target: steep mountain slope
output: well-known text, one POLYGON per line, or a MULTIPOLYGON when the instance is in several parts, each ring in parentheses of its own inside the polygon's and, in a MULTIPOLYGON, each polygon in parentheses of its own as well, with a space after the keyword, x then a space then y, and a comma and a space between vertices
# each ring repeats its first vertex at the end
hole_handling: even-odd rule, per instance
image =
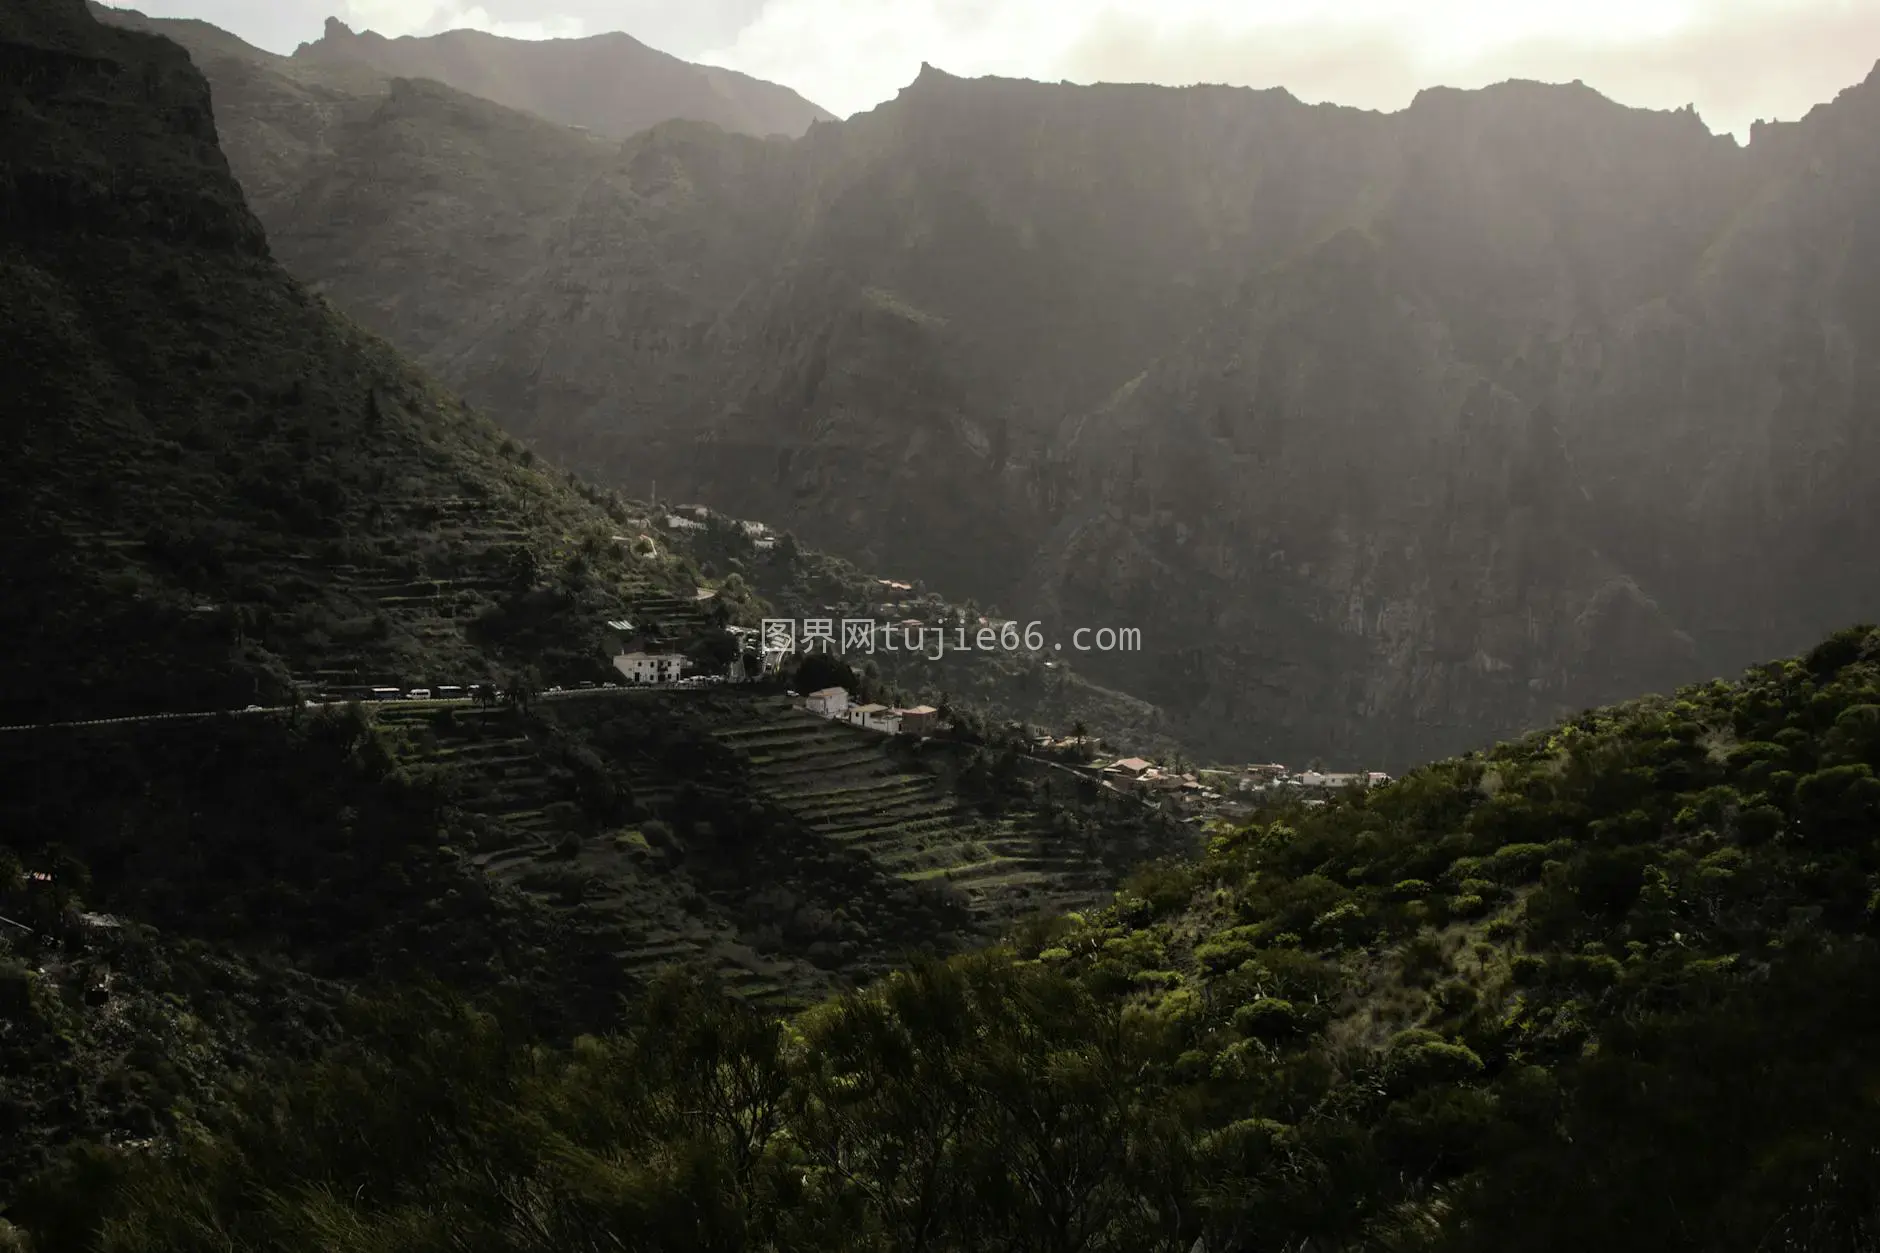
POLYGON ((1858 1253, 1880 1239, 1880 1133, 1876 1133, 1880 869, 1880 632, 1862 626, 1742 676, 1598 711, 1319 809, 1278 810, 1216 839, 1204 860, 1144 872, 1104 910, 1031 928, 1008 949, 919 966, 785 1022, 757 1015, 695 983, 664 983, 621 1031, 558 1052, 523 1046, 492 1021, 435 1003, 383 1007, 337 1051, 242 1092, 217 1131, 171 1154, 99 1153, 34 1192, 15 1217, 52 1246, 163 1253, 201 1248, 312 1250, 413 1250, 463 1244, 514 1250, 772 1248, 1192 1253, 1192 1249, 1580 1253, 1858 1253))
POLYGON ((370 31, 356 33, 336 18, 328 18, 322 39, 298 47, 293 61, 320 66, 353 64, 369 66, 388 76, 434 79, 479 97, 614 138, 623 138, 668 119, 681 118, 714 124, 732 133, 795 136, 834 116, 789 89, 733 71, 685 62, 617 32, 581 38, 537 41, 511 39, 472 30, 455 30, 432 36, 389 39, 370 31))
POLYGON ((608 675, 602 634, 623 615, 678 643, 764 609, 734 581, 701 590, 695 565, 617 534, 631 516, 624 502, 554 473, 373 336, 338 315, 279 267, 220 154, 205 81, 172 41, 94 21, 80 0, 27 0, 0 9, 0 369, 16 382, 0 402, 0 563, 8 573, 0 689, 0 1155, 0 1203, 62 1141, 99 1136, 150 1143, 199 1125, 222 1084, 333 1042, 338 1008, 360 989, 421 982, 506 1004, 553 1037, 611 1025, 620 1001, 666 963, 693 962, 771 1006, 805 1003, 923 950, 951 951, 1046 906, 1097 902, 1127 863, 1193 845, 1190 833, 1136 801, 1078 795, 1024 778, 1009 747, 937 744, 924 751, 813 717, 774 692, 580 692, 530 700, 530 689, 608 675), (297 698, 315 684, 460 682, 513 677, 520 699, 495 709, 439 701, 309 709, 297 698), (43 724, 193 709, 203 716, 72 726, 43 724))
POLYGON ((1880 78, 1741 148, 1686 114, 1627 110, 1578 85, 1428 91, 1398 115, 1303 105, 1283 92, 962 81, 928 68, 895 102, 785 145, 667 124, 591 160, 547 143, 543 175, 528 173, 535 140, 476 119, 475 107, 422 89, 347 131, 308 182, 317 220, 286 200, 263 216, 284 260, 561 461, 636 488, 643 480, 791 528, 809 544, 924 579, 1066 634, 1080 626, 1140 627, 1143 651, 1089 659, 1093 678, 1172 711, 1176 734, 1205 752, 1408 762, 1637 690, 1730 670, 1875 610, 1873 444, 1876 254, 1869 218, 1880 78), (500 237, 482 248, 471 204, 492 208, 500 237))
POLYGON ((695 591, 687 572, 660 560, 638 560, 613 538, 624 508, 543 469, 531 455, 278 269, 220 154, 205 85, 173 43, 103 27, 79 52, 60 51, 30 25, 11 35, 9 55, 38 77, 16 79, 1 138, 9 155, 0 292, 9 332, 0 353, 18 386, 8 399, 4 536, 16 590, 0 611, 16 644, 0 667, 0 721, 227 706, 286 694, 292 681, 347 683, 481 677, 527 663, 567 678, 595 676, 605 619, 632 612, 636 598, 695 591))

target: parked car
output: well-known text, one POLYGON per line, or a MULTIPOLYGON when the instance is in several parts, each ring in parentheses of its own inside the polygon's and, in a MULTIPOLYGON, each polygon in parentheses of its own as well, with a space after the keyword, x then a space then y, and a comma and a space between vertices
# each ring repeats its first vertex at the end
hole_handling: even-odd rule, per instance
POLYGON ((430 689, 426 688, 417 688, 409 691, 406 698, 413 700, 427 700, 432 699, 432 693, 430 689))

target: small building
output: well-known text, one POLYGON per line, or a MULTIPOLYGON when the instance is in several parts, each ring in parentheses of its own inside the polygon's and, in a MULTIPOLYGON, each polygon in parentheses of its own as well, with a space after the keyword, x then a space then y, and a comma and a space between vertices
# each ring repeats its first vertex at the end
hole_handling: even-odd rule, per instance
POLYGON ((849 707, 846 717, 851 724, 867 729, 892 734, 899 731, 900 721, 895 712, 885 705, 872 703, 849 707))
POLYGON ((1284 777, 1288 771, 1284 765, 1276 763, 1247 764, 1242 773, 1247 779, 1257 782, 1265 782, 1274 780, 1284 777))
POLYGON ((1366 785, 1372 787, 1378 787, 1386 785, 1392 782, 1392 778, 1388 773, 1380 771, 1372 771, 1366 773, 1366 785))
POLYGON ((1116 761, 1112 764, 1111 769, 1134 778, 1141 778, 1153 768, 1152 763, 1143 759, 1133 757, 1116 761))
POLYGON ((619 654, 613 660, 615 667, 629 683, 640 684, 671 683, 680 677, 686 660, 681 654, 658 654, 636 651, 619 654))
POLYGON ((811 712, 830 718, 843 717, 849 709, 849 694, 845 688, 838 686, 813 691, 804 698, 804 707, 811 712))
POLYGON ((938 728, 939 712, 937 708, 924 704, 909 708, 894 710, 900 721, 900 729, 902 733, 925 735, 930 734, 938 728))
POLYGON ((704 524, 694 519, 681 516, 677 514, 668 514, 665 519, 665 525, 669 530, 686 531, 698 531, 704 529, 704 524))

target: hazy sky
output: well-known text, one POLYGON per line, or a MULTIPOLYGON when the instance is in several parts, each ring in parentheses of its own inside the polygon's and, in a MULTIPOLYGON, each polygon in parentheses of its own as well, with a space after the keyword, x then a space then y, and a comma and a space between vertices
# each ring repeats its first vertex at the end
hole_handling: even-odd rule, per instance
POLYGON ((1713 130, 1745 134, 1756 118, 1791 120, 1867 75, 1880 55, 1880 0, 477 0, 132 0, 151 15, 201 17, 275 52, 318 37, 326 14, 393 37, 468 26, 531 39, 622 30, 671 53, 784 83, 840 115, 862 110, 890 97, 914 78, 923 59, 959 76, 997 74, 1050 80, 1196 82, 1285 87, 1301 98, 1388 110, 1402 107, 1424 85, 1479 86, 1513 77, 1565 82, 1577 78, 1624 103, 1660 109, 1694 104, 1713 130))

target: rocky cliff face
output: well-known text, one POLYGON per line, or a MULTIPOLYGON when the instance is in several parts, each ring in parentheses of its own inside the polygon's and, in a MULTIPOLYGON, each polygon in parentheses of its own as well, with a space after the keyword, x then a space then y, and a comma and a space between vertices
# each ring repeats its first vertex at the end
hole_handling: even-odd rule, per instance
POLYGON ((1880 79, 1740 148, 1687 114, 1626 110, 1577 85, 1430 91, 1393 116, 1301 104, 1283 92, 961 81, 928 69, 893 103, 786 144, 678 124, 579 151, 430 89, 413 89, 329 139, 299 195, 260 209, 282 258, 555 455, 589 472, 767 518, 874 568, 917 575, 1050 627, 1139 626, 1142 653, 1079 659, 1101 679, 1170 708, 1203 752, 1406 761, 1482 742, 1572 708, 1732 670, 1877 610, 1874 412, 1880 403, 1879 239, 1873 225, 1880 79))

